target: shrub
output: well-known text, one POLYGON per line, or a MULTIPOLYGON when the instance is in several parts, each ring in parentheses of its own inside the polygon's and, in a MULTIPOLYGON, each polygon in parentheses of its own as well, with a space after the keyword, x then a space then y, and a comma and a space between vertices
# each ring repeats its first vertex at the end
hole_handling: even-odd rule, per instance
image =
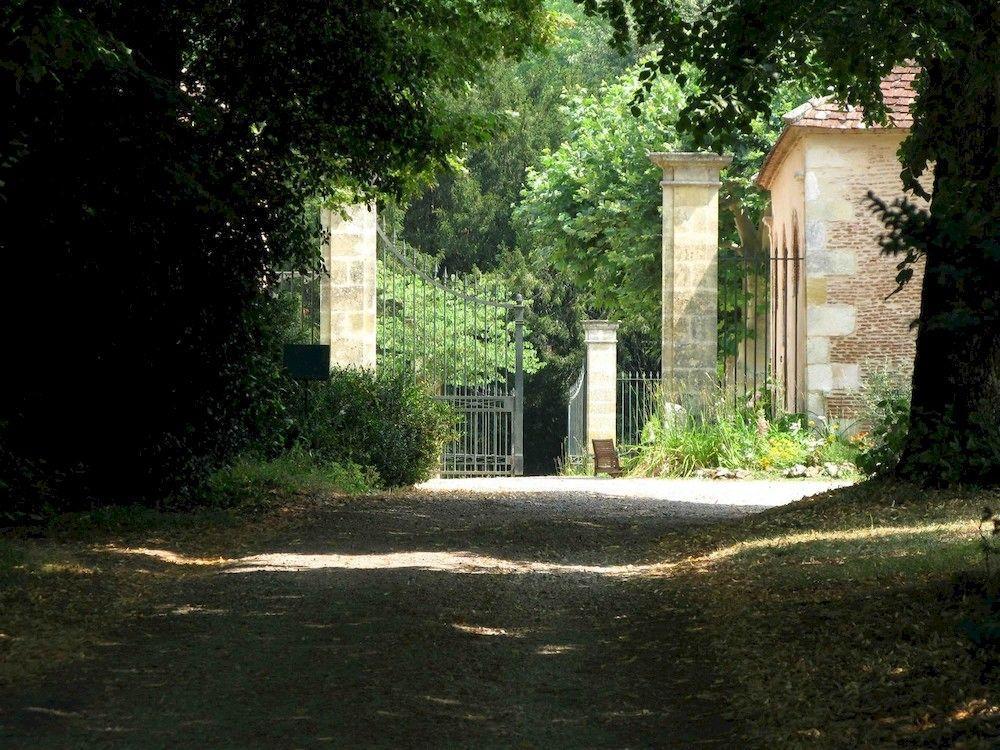
POLYGON ((767 441, 766 448, 760 458, 760 467, 765 469, 778 468, 785 468, 798 464, 805 463, 808 459, 809 449, 800 438, 795 434, 777 431, 773 427, 767 441))
POLYGON ((907 434, 911 392, 910 382, 903 368, 887 363, 869 373, 863 384, 860 420, 868 430, 859 439, 860 450, 857 459, 858 468, 869 474, 883 474, 892 470, 899 461, 907 434))
POLYGON ((304 415, 299 424, 298 443, 321 463, 353 464, 374 468, 384 486, 391 487, 411 485, 429 478, 437 465, 444 445, 453 435, 456 416, 451 408, 434 398, 428 390, 407 375, 391 371, 380 371, 377 375, 357 368, 332 371, 329 381, 309 386, 303 395, 304 415))

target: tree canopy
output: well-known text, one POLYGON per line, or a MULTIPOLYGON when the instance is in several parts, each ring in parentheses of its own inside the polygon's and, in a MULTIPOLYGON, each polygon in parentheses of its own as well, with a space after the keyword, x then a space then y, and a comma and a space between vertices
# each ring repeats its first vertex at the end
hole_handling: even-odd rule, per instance
POLYGON ((534 0, 412 0, 401 2, 195 2, 147 3, 16 0, 0 9, 0 83, 8 103, 0 148, 0 239, 10 278, 34 293, 27 307, 5 296, 17 365, 0 402, 0 457, 5 495, 24 496, 11 477, 34 477, 34 488, 72 487, 76 496, 140 496, 194 485, 209 468, 282 422, 273 396, 278 376, 274 322, 266 282, 275 269, 318 265, 317 201, 395 192, 494 132, 497 117, 470 107, 471 84, 495 58, 515 57, 544 40, 551 29, 549 14, 534 0))
MULTIPOLYGON (((649 151, 691 150, 692 138, 678 129, 678 119, 687 101, 700 93, 696 70, 683 89, 672 76, 662 75, 651 81, 639 103, 635 95, 643 89, 643 61, 613 81, 592 91, 567 96, 563 105, 574 127, 560 146, 542 156, 539 168, 532 168, 514 215, 528 233, 535 249, 578 286, 587 306, 639 330, 655 343, 659 341, 661 269, 660 228, 660 169, 648 160, 649 151)), ((734 141, 735 159, 727 171, 722 198, 721 251, 738 255, 747 251, 755 256, 760 249, 761 219, 768 201, 751 180, 764 154, 781 132, 780 114, 770 114, 755 119, 751 130, 734 141)), ((795 80, 778 89, 770 112, 782 113, 808 95, 795 80)))

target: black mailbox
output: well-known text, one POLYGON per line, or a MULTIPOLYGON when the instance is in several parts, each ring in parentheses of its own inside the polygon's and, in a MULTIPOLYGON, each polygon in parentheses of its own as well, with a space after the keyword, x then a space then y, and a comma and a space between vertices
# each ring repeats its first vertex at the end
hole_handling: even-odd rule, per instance
POLYGON ((325 380, 329 378, 330 370, 330 346, 325 344, 285 344, 283 352, 283 363, 293 378, 301 380, 325 380))

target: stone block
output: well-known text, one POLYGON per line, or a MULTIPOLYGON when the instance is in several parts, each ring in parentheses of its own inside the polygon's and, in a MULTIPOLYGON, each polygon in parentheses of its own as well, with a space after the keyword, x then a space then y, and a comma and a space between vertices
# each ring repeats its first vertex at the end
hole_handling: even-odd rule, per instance
POLYGON ((854 331, 856 326, 856 312, 853 305, 833 304, 825 305, 809 305, 807 309, 807 335, 812 336, 841 336, 848 335, 854 331))
POLYGON ((811 416, 821 418, 825 417, 826 411, 826 399, 824 394, 815 391, 811 391, 807 393, 806 405, 807 411, 811 416))
POLYGON ((856 274, 857 266, 856 256, 854 252, 846 251, 828 251, 826 259, 826 273, 829 275, 837 275, 852 276, 856 274))
POLYGON ((825 276, 809 276, 806 281, 806 291, 807 303, 810 305, 825 305, 827 301, 827 282, 825 276))
POLYGON ((806 369, 806 385, 809 392, 817 391, 815 392, 827 393, 833 390, 833 371, 831 365, 827 364, 809 364, 806 369))
POLYGON ((861 386, 860 369, 858 364, 833 363, 831 366, 833 388, 847 390, 858 390, 861 386))
POLYGON ((807 265, 809 256, 815 254, 825 251, 827 246, 827 230, 826 221, 819 219, 811 219, 806 222, 805 230, 807 265))
POLYGON ((364 290, 359 286, 344 286, 340 287, 332 287, 330 297, 330 309, 332 313, 341 312, 345 312, 349 313, 363 309, 365 302, 364 290))
POLYGON ((824 364, 829 362, 830 350, 830 344, 828 338, 820 336, 809 336, 807 339, 807 364, 824 364))

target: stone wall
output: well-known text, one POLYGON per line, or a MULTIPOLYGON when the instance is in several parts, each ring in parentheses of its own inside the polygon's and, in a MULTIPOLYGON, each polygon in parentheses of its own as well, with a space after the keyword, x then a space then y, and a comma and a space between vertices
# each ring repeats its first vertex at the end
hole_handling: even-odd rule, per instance
POLYGON ((866 203, 869 189, 885 199, 903 194, 896 154, 904 132, 881 132, 813 133, 806 138, 804 179, 809 361, 807 372, 809 411, 838 418, 856 414, 859 389, 869 369, 888 363, 911 370, 915 351, 915 336, 909 325, 919 314, 921 268, 903 291, 893 296, 896 260, 882 256, 876 239, 883 229, 866 203))

